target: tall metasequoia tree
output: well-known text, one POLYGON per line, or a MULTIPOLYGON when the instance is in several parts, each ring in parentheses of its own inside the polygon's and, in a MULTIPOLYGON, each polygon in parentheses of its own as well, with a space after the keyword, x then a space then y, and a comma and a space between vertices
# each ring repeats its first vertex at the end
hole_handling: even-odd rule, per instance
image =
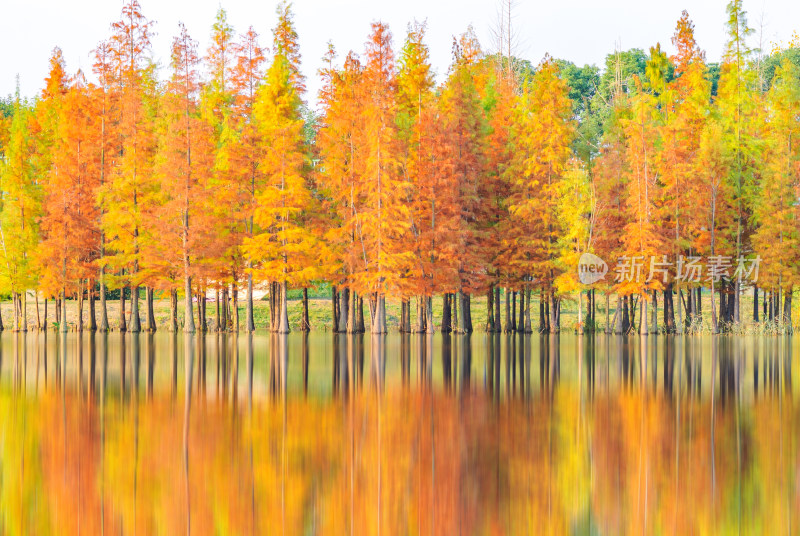
MULTIPOLYGON (((660 131, 661 145, 657 163, 661 181, 663 197, 660 217, 664 223, 662 233, 670 259, 675 266, 680 256, 689 257, 692 238, 703 224, 696 216, 697 211, 692 210, 691 199, 698 195, 698 182, 694 176, 702 129, 708 115, 711 95, 711 85, 708 79, 704 53, 699 48, 694 37, 694 26, 685 10, 679 19, 672 40, 677 52, 670 59, 675 64, 674 79, 667 84, 661 114, 664 120, 660 131)), ((664 293, 666 328, 670 333, 682 328, 685 283, 677 279, 675 271, 671 271, 664 293), (678 322, 676 327, 672 296, 674 285, 678 294, 678 322)))
MULTIPOLYGON (((60 49, 56 48, 53 52, 50 61, 50 70, 45 81, 45 88, 42 94, 42 98, 37 105, 37 127, 36 138, 37 152, 35 160, 35 167, 37 171, 37 182, 45 186, 59 179, 60 168, 72 162, 69 157, 64 158, 64 148, 62 144, 62 130, 69 121, 64 114, 64 103, 70 82, 66 73, 64 59, 60 49)), ((66 289, 64 284, 54 288, 51 286, 52 295, 60 297, 61 311, 61 321, 60 329, 66 332, 67 326, 64 314, 66 289)), ((64 180, 69 181, 65 175, 64 180)), ((77 251, 72 253, 77 256, 77 251)))
POLYGON ((142 331, 139 313, 139 286, 142 282, 140 272, 142 229, 142 216, 141 198, 152 186, 152 163, 155 146, 153 122, 154 118, 154 67, 148 55, 153 23, 144 17, 138 0, 129 0, 123 5, 121 21, 112 24, 113 34, 110 42, 114 52, 114 66, 118 76, 116 89, 119 94, 119 146, 112 176, 101 190, 100 201, 107 207, 101 222, 108 241, 108 246, 114 253, 108 257, 108 264, 129 274, 120 280, 121 285, 128 283, 131 287, 131 317, 128 329, 132 332, 142 331))
POLYGON ((337 306, 340 318, 349 312, 344 326, 338 319, 334 319, 334 330, 360 331, 360 313, 363 309, 358 300, 362 289, 354 286, 354 274, 364 268, 366 263, 362 214, 365 202, 363 177, 364 167, 365 133, 364 127, 363 68, 354 53, 347 54, 342 70, 337 70, 333 65, 335 51, 330 43, 325 58, 325 66, 321 71, 323 86, 320 92, 320 101, 323 111, 320 118, 317 136, 318 155, 323 163, 319 175, 319 184, 327 199, 330 223, 326 237, 326 243, 338 261, 329 267, 329 278, 335 286, 335 292, 350 298, 351 304, 348 312, 337 306))
POLYGON ((791 323, 791 295, 800 282, 798 271, 800 264, 800 234, 797 229, 800 212, 797 201, 797 196, 800 185, 800 126, 797 119, 800 114, 800 86, 796 83, 800 77, 800 68, 789 60, 785 59, 776 71, 768 97, 770 114, 766 133, 767 147, 764 153, 766 165, 758 185, 758 190, 754 198, 754 217, 757 227, 753 237, 755 251, 762 259, 758 282, 759 286, 781 290, 786 299, 782 321, 791 323))
POLYGON ((185 27, 181 23, 179 35, 173 39, 171 59, 172 74, 164 96, 163 113, 165 120, 164 133, 160 144, 157 173, 164 196, 165 205, 159 225, 162 229, 165 224, 180 230, 176 234, 181 238, 177 248, 180 253, 180 272, 183 280, 184 300, 184 332, 191 333, 195 331, 193 308, 193 284, 194 266, 202 257, 199 250, 203 245, 202 234, 197 231, 203 228, 205 207, 208 200, 208 192, 205 188, 208 182, 212 167, 212 144, 211 127, 200 118, 198 99, 200 88, 198 69, 200 62, 197 52, 197 43, 189 36, 185 27))
POLYGON ((407 262, 409 256, 399 248, 400 239, 409 226, 408 208, 403 203, 407 183, 399 171, 395 118, 397 82, 391 33, 384 23, 373 23, 365 54, 366 61, 363 73, 364 123, 363 170, 361 192, 363 196, 363 206, 359 215, 360 239, 363 250, 364 264, 353 273, 353 286, 361 295, 370 295, 371 329, 375 334, 386 333, 385 296, 397 291, 400 285, 399 268, 407 262))
MULTIPOLYGON (((99 129, 98 137, 99 149, 98 178, 98 187, 102 188, 106 183, 110 174, 113 150, 119 144, 115 137, 115 122, 117 95, 113 90, 115 77, 114 66, 113 50, 109 42, 105 41, 100 43, 93 52, 95 61, 93 65, 93 70, 99 81, 99 86, 95 94, 96 103, 95 107, 98 119, 94 126, 99 129)), ((99 231, 98 272, 100 299, 100 320, 99 331, 107 332, 109 327, 106 296, 107 292, 105 255, 106 249, 106 237, 101 225, 105 207, 99 203, 97 214, 98 220, 95 224, 99 231)))
MULTIPOLYGON (((96 88, 88 87, 80 71, 58 105, 57 131, 58 135, 53 150, 53 158, 45 188, 44 212, 41 222, 43 238, 39 251, 39 260, 42 270, 42 280, 40 284, 47 294, 60 296, 62 305, 61 331, 66 330, 64 298, 75 293, 80 304, 85 286, 92 292, 96 278, 95 262, 100 249, 96 195, 99 184, 100 146, 96 93, 96 88)), ((77 328, 83 330, 83 321, 78 317, 77 328)), ((89 329, 96 328, 96 324, 90 319, 89 329)))
POLYGON ((536 277, 550 302, 550 329, 557 329, 557 300, 554 283, 561 270, 558 264, 559 254, 559 237, 562 233, 562 219, 559 213, 559 184, 567 168, 575 127, 572 117, 572 105, 566 84, 558 75, 558 67, 551 59, 545 58, 531 81, 526 84, 515 111, 512 135, 515 153, 505 174, 511 185, 511 192, 508 200, 509 218, 520 232, 510 231, 515 243, 514 249, 505 255, 505 261, 511 266, 520 266, 519 273, 536 277))
POLYGON ((440 120, 449 134, 452 165, 451 176, 447 178, 456 185, 458 192, 456 199, 459 215, 457 238, 458 258, 458 276, 456 305, 458 309, 459 331, 472 332, 470 294, 483 290, 486 284, 485 247, 485 234, 481 228, 490 198, 482 180, 485 169, 485 120, 475 79, 483 53, 472 28, 453 43, 454 62, 440 96, 440 120))
MULTIPOLYGON (((434 154, 442 148, 431 145, 441 141, 438 135, 433 91, 434 83, 428 49, 424 42, 426 28, 425 24, 410 25, 398 62, 397 86, 397 105, 398 147, 401 171, 408 184, 405 201, 410 208, 410 226, 400 246, 404 251, 413 253, 414 264, 399 269, 409 275, 400 282, 400 293, 403 297, 403 322, 410 321, 409 296, 418 295, 417 329, 432 332, 434 328, 432 313, 432 295, 440 289, 441 283, 446 277, 446 270, 437 273, 438 255, 442 245, 436 234, 440 233, 444 220, 440 217, 437 225, 436 214, 442 210, 443 204, 436 183, 440 173, 441 160, 434 154)), ((401 329, 409 330, 411 326, 405 325, 401 329)))
MULTIPOLYGON (((624 128, 625 121, 631 116, 629 99, 623 85, 620 55, 616 53, 614 65, 615 71, 608 114, 604 122, 599 154, 594 162, 593 175, 597 200, 595 210, 596 231, 594 244, 596 253, 610 265, 624 255, 623 234, 627 219, 626 207, 624 201, 629 177, 627 155, 628 143, 624 128)), ((623 314, 623 299, 627 304, 627 298, 617 293, 615 318, 609 320, 606 330, 621 333, 629 328, 625 323, 628 316, 623 314)), ((613 278, 607 276, 605 282, 607 302, 612 289, 613 278)))
MULTIPOLYGON (((750 249, 749 238, 752 231, 749 224, 752 210, 750 202, 759 171, 760 153, 756 113, 757 105, 756 100, 762 98, 753 89, 756 83, 755 73, 749 65, 752 54, 746 39, 754 32, 747 24, 746 12, 742 8, 742 0, 732 0, 727 7, 727 29, 728 37, 721 66, 716 104, 724 133, 723 146, 731 163, 729 174, 726 178, 730 186, 731 200, 736 213, 735 225, 731 230, 732 234, 731 241, 736 245, 732 254, 738 259, 750 249)), ((741 280, 731 281, 733 289, 733 305, 732 316, 725 319, 731 323, 738 323, 740 319, 740 292, 741 280)))
POLYGON ((312 200, 303 175, 306 153, 303 131, 302 103, 298 86, 299 82, 286 54, 294 48, 283 41, 284 20, 291 20, 289 12, 283 10, 276 32, 276 52, 263 85, 260 89, 254 107, 254 116, 261 138, 270 141, 259 164, 267 185, 258 197, 253 219, 262 231, 245 241, 244 250, 251 262, 258 281, 278 281, 280 285, 280 311, 276 332, 289 333, 287 302, 287 286, 314 279, 308 273, 316 271, 321 245, 304 225, 301 216, 312 200))
POLYGON ((35 178, 36 169, 33 164, 35 154, 34 137, 31 131, 36 121, 28 104, 21 99, 18 90, 14 100, 13 114, 8 137, 8 145, 4 149, 4 158, 0 166, 0 179, 2 186, 0 193, 0 243, 2 258, 0 262, 0 283, 14 296, 14 331, 27 331, 25 304, 26 289, 35 288, 36 278, 34 255, 39 240, 38 231, 38 221, 41 208, 41 186, 35 178))
MULTIPOLYGON (((258 166, 262 148, 258 130, 252 119, 253 115, 252 110, 257 94, 258 87, 263 78, 262 67, 265 60, 264 51, 258 43, 258 36, 251 26, 234 46, 235 62, 230 78, 231 86, 234 97, 231 108, 232 120, 229 124, 233 129, 235 142, 224 147, 231 149, 228 158, 228 173, 235 183, 233 204, 241 210, 245 226, 244 237, 252 237, 254 233, 253 211, 257 194, 263 189, 263 174, 258 166)), ((247 285, 245 330, 251 332, 255 330, 253 315, 253 278, 251 261, 246 257, 246 271, 247 285)))
POLYGON ((215 232, 221 239, 216 242, 214 251, 207 250, 208 260, 198 286, 198 292, 202 294, 208 285, 214 285, 222 300, 217 303, 224 308, 223 318, 219 319, 218 330, 239 329, 238 303, 238 284, 243 271, 241 245, 246 225, 242 212, 243 202, 237 156, 240 141, 238 135, 239 118, 235 109, 237 85, 234 81, 237 49, 233 29, 228 22, 226 10, 219 8, 212 28, 211 43, 205 57, 210 77, 202 92, 203 117, 212 128, 215 151, 214 173, 211 188, 206 194, 217 198, 217 203, 208 214, 214 214, 215 232), (233 309, 228 311, 231 297, 233 301, 233 309))
MULTIPOLYGON (((631 98, 631 117, 623 121, 623 128, 627 141, 628 178, 625 199, 627 218, 623 240, 625 256, 632 265, 638 260, 643 264, 653 258, 658 259, 661 248, 656 200, 659 196, 657 179, 656 152, 658 121, 655 97, 643 88, 639 80, 635 77, 636 89, 635 93, 631 98)), ((662 282, 655 278, 648 280, 647 270, 643 267, 640 273, 633 269, 627 273, 632 277, 624 278, 617 287, 621 293, 629 296, 640 295, 639 332, 647 335, 647 307, 650 296, 649 291, 661 289, 662 282)))
POLYGON ((595 199, 588 173, 583 163, 574 157, 567 165, 561 179, 557 185, 558 201, 558 217, 563 231, 558 240, 558 259, 559 273, 554 282, 559 294, 567 295, 576 292, 578 296, 577 303, 578 320, 576 328, 577 333, 583 333, 584 329, 582 294, 583 287, 578 278, 579 261, 582 254, 592 249, 593 214, 595 214, 594 205, 595 199))

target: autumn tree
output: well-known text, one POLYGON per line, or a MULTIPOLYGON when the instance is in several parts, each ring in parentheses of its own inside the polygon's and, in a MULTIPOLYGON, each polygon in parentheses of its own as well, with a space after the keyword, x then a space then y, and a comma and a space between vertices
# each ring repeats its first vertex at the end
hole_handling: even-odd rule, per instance
MULTIPOLYGON (((185 27, 181 23, 179 35, 173 39, 171 59, 172 75, 165 92, 163 105, 164 129, 160 143, 156 169, 158 182, 161 186, 163 207, 158 211, 162 217, 156 218, 163 233, 165 224, 173 229, 178 229, 179 242, 174 250, 180 252, 180 259, 178 264, 183 281, 184 301, 184 331, 190 333, 196 331, 192 304, 194 265, 202 259, 203 235, 196 230, 201 227, 203 220, 202 212, 208 198, 207 186, 212 168, 213 149, 210 126, 201 119, 198 104, 200 86, 198 69, 200 61, 197 51, 197 44, 189 35, 185 27)), ((169 264, 170 248, 162 248, 160 257, 169 264)), ((169 273, 170 267, 159 267, 159 272, 169 273)))
POLYGON ((522 275, 535 277, 550 303, 549 309, 551 329, 557 330, 557 297, 554 283, 560 271, 558 264, 559 250, 558 243, 563 223, 558 212, 560 183, 567 168, 575 126, 572 120, 572 106, 566 84, 558 75, 558 67, 550 58, 546 58, 539 66, 535 75, 524 87, 515 111, 511 143, 514 149, 514 155, 505 173, 511 187, 508 203, 509 218, 513 223, 504 240, 513 243, 503 261, 516 268, 522 275))
POLYGON ((450 152, 448 156, 452 163, 451 174, 447 179, 456 185, 457 195, 452 199, 458 212, 458 229, 456 237, 458 272, 456 306, 458 310, 459 331, 472 332, 470 294, 484 290, 486 279, 485 253, 484 214, 489 196, 484 196, 485 153, 484 149, 486 126, 476 81, 483 53, 471 27, 453 45, 453 63, 439 98, 440 121, 448 134, 450 152))
MULTIPOLYGON (((746 40, 754 31, 749 27, 741 0, 731 0, 726 9, 728 19, 726 24, 728 37, 721 66, 716 104, 724 133, 723 146, 731 163, 729 174, 726 178, 730 186, 731 202, 736 212, 735 224, 730 230, 734 257, 742 257, 748 250, 751 231, 749 224, 751 213, 750 201, 759 172, 760 152, 758 137, 757 101, 761 96, 753 90, 756 81, 754 72, 749 64, 752 54, 746 40)), ((733 306, 729 312, 725 311, 725 320, 730 323, 740 323, 740 311, 741 280, 731 281, 733 306)))
MULTIPOLYGON (((698 182, 694 173, 698 156, 701 133, 709 112, 711 87, 707 77, 707 68, 704 54, 697 44, 694 35, 694 26, 685 10, 679 19, 672 40, 677 52, 670 58, 674 65, 674 79, 667 83, 661 111, 662 125, 660 129, 661 146, 658 157, 658 172, 663 185, 661 205, 662 235, 670 261, 674 264, 682 254, 688 258, 693 242, 693 237, 704 224, 697 218, 690 201, 698 192, 698 182)), ((678 326, 683 322, 682 307, 685 289, 672 270, 664 290, 664 308, 666 329, 671 332, 677 330, 672 298, 673 288, 677 283, 678 303, 678 326)), ((687 316, 693 311, 693 293, 688 293, 687 316)))
POLYGON ((260 163, 260 169, 265 178, 266 186, 258 196, 253 219, 261 231, 245 241, 244 248, 246 254, 252 262, 256 278, 261 281, 280 281, 280 314, 276 331, 283 334, 289 331, 286 293, 289 285, 303 284, 312 279, 321 245, 314 235, 303 225, 302 214, 312 200, 303 175, 306 155, 303 133, 304 120, 301 112, 300 81, 290 63, 290 57, 299 62, 299 56, 292 56, 295 47, 284 41, 288 33, 291 41, 297 37, 286 29, 285 21, 292 19, 288 10, 279 11, 279 23, 275 32, 275 55, 255 102, 253 112, 261 138, 269 141, 260 163))
POLYGON ((122 19, 112 25, 113 34, 110 42, 114 52, 114 70, 118 72, 117 87, 119 94, 119 148, 110 180, 101 188, 100 201, 106 207, 102 221, 102 227, 108 240, 108 247, 114 252, 108 257, 108 264, 119 270, 126 270, 129 274, 119 278, 120 287, 130 283, 132 301, 129 331, 141 332, 141 324, 139 312, 139 288, 143 278, 139 272, 141 261, 142 217, 141 197, 152 188, 152 168, 155 145, 153 122, 155 117, 154 102, 154 67, 149 57, 153 23, 145 17, 137 0, 129 0, 122 8, 122 19))
POLYGON ((65 297, 78 295, 79 315, 76 328, 83 330, 82 308, 84 288, 88 290, 90 301, 90 329, 96 329, 93 292, 97 272, 95 262, 99 253, 100 243, 98 208, 96 202, 100 164, 100 129, 96 126, 100 118, 96 108, 96 88, 88 86, 80 71, 62 98, 58 111, 57 139, 53 149, 53 160, 44 189, 44 208, 41 224, 43 239, 39 249, 39 259, 42 269, 41 287, 47 295, 61 296, 61 330, 67 330, 65 297))
POLYGON ((27 289, 36 287, 35 254, 39 238, 38 218, 41 207, 41 186, 34 178, 36 171, 33 165, 33 157, 35 149, 31 128, 35 121, 29 104, 21 99, 18 90, 14 102, 13 114, 0 175, 2 182, 2 195, 0 201, 0 243, 3 258, 0 264, 0 284, 13 295, 14 309, 14 330, 27 331, 25 295, 27 289))

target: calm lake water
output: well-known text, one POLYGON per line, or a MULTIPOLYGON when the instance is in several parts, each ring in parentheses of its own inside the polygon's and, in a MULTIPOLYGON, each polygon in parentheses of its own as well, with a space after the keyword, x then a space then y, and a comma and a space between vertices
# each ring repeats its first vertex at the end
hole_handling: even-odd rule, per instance
POLYGON ((800 390, 793 375, 800 337, 673 337, 458 335, 335 336, 327 332, 284 336, 134 334, 5 334, 0 341, 0 535, 77 534, 268 534, 397 535, 420 534, 800 534, 800 390))

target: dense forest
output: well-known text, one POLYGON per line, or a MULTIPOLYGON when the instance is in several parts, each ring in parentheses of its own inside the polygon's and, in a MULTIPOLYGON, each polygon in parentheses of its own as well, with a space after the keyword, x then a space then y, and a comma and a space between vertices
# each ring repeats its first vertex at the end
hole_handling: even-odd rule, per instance
POLYGON ((726 6, 727 43, 720 64, 707 62, 686 11, 677 22, 669 56, 662 45, 609 53, 602 68, 546 57, 536 64, 514 57, 510 28, 501 26, 494 52, 483 48, 471 27, 452 41, 452 64, 439 85, 430 65, 425 23, 411 23, 401 44, 383 22, 373 23, 363 51, 339 55, 331 42, 325 55, 317 109, 310 107, 290 4, 280 3, 269 47, 253 28, 237 35, 220 8, 205 52, 181 25, 172 43, 170 65, 156 64, 150 46, 155 23, 147 19, 137 0, 128 0, 108 36, 93 52, 92 73, 69 72, 57 47, 41 94, 28 100, 18 94, 0 102, 0 290, 14 302, 14 329, 25 330, 30 299, 54 299, 56 322, 66 331, 66 300, 90 308, 88 329, 109 330, 107 299, 121 299, 119 329, 135 332, 154 327, 152 308, 155 297, 170 297, 173 330, 205 330, 206 296, 234 312, 233 328, 253 331, 253 289, 268 289, 272 331, 288 332, 287 292, 302 289, 307 316, 308 288, 332 284, 334 331, 363 331, 365 306, 373 333, 386 332, 386 297, 402 300, 401 329, 410 329, 413 306, 420 331, 473 331, 471 297, 486 297, 486 330, 501 330, 501 292, 519 315, 519 329, 558 332, 561 303, 577 301, 578 331, 594 324, 596 294, 614 314, 614 330, 647 332, 647 304, 661 301, 666 332, 682 332, 700 317, 703 294, 710 305, 713 331, 735 330, 745 315, 763 315, 791 331, 792 294, 800 282, 800 203, 800 41, 757 48, 740 0, 726 6), (579 281, 578 262, 586 251, 608 261, 658 258, 667 267, 659 278, 607 278, 586 286, 579 281), (733 259, 731 266, 689 281, 680 272, 685 259, 733 259), (760 260, 757 286, 742 278, 736 259, 760 260), (434 319, 432 297, 444 297, 441 317, 434 319), (247 301, 242 327, 237 309, 240 291, 247 301), (741 305, 744 293, 755 295, 752 313, 741 305))

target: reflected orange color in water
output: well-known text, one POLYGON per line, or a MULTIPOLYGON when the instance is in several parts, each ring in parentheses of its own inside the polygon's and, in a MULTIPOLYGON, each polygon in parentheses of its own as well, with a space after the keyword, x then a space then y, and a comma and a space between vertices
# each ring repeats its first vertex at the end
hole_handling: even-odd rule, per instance
MULTIPOLYGON (((335 343, 318 368, 310 367, 306 389, 292 390, 292 379, 311 365, 293 367, 294 355, 268 344, 270 367, 261 369, 265 396, 247 396, 249 363, 235 351, 206 353, 204 382, 202 357, 179 362, 177 390, 170 389, 171 360, 161 358, 154 388, 123 386, 120 372, 129 366, 127 382, 149 371, 107 356, 120 367, 95 370, 95 382, 58 381, 52 371, 49 384, 16 381, 19 369, 4 362, 0 379, 0 534, 445 534, 800 534, 800 417, 788 361, 778 361, 776 381, 754 369, 755 359, 737 359, 719 350, 676 358, 661 342, 651 350, 617 345, 590 355, 571 338, 563 337, 556 355, 539 340, 516 342, 503 338, 498 362, 492 341, 475 345, 473 355, 465 356, 463 341, 449 348, 439 341, 426 349, 414 341, 396 357, 392 342, 383 358, 366 341, 366 355, 336 354, 335 343), (333 394, 314 395, 314 380, 331 385, 333 394), (240 392, 237 398, 216 393, 231 381, 240 392), (215 384, 216 369, 231 374, 215 384)), ((324 350, 314 343, 309 361, 324 350)), ((62 380, 74 370, 67 359, 62 380)))

